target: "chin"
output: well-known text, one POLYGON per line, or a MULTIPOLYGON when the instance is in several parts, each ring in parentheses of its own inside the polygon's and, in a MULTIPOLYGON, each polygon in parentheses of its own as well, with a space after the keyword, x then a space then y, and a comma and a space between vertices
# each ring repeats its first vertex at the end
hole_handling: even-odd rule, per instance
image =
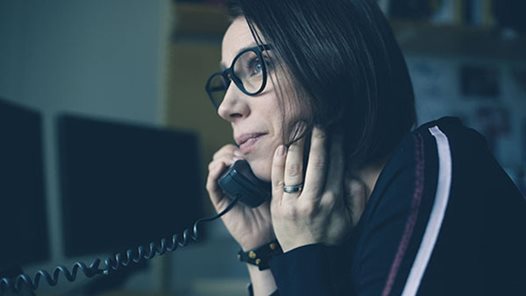
POLYGON ((260 179, 264 181, 270 182, 271 180, 271 161, 264 159, 258 159, 256 160, 249 160, 249 163, 252 170, 255 176, 260 179))

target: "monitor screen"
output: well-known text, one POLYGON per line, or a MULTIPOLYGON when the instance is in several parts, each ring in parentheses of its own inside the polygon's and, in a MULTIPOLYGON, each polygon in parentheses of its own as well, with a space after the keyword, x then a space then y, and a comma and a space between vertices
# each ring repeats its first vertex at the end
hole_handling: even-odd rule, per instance
POLYGON ((41 115, 37 112, 4 100, 0 99, 0 242, 0 273, 5 270, 30 263, 48 260, 50 256, 46 210, 42 137, 42 122, 41 115))
POLYGON ((68 257, 93 254, 122 252, 126 249, 148 244, 150 241, 159 242, 161 238, 168 238, 188 227, 197 219, 202 217, 203 186, 200 174, 200 154, 197 136, 193 133, 71 115, 63 115, 58 118, 58 127, 60 174, 65 250, 68 257))

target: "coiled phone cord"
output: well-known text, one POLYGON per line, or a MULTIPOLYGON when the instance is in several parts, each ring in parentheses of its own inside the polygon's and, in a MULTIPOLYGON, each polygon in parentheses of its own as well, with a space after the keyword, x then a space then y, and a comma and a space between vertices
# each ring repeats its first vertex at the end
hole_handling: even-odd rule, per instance
POLYGON ((101 259, 95 258, 89 266, 82 262, 75 262, 71 270, 61 265, 56 266, 51 274, 44 270, 38 270, 32 279, 28 274, 21 274, 12 279, 4 277, 0 279, 0 296, 7 291, 20 292, 24 287, 28 287, 32 290, 36 290, 42 278, 51 286, 56 286, 62 273, 68 281, 72 282, 76 280, 79 271, 83 272, 86 277, 90 278, 99 275, 108 275, 133 263, 139 263, 146 260, 150 260, 157 255, 163 255, 168 252, 173 252, 179 247, 185 247, 190 243, 199 240, 199 234, 198 230, 199 224, 216 220, 232 209, 240 198, 235 198, 226 208, 219 213, 213 216, 199 219, 193 225, 192 231, 187 228, 182 233, 182 235, 174 234, 169 241, 162 237, 159 247, 155 242, 150 242, 148 249, 141 245, 134 249, 128 249, 125 254, 119 253, 110 256, 105 259, 103 266, 99 267, 101 264, 101 259))

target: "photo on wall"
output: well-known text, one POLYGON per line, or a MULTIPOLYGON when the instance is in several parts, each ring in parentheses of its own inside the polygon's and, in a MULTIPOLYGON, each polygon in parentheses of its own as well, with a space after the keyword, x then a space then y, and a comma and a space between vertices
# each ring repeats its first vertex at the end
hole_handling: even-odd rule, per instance
POLYGON ((504 137, 508 136, 511 131, 511 126, 510 113, 508 109, 504 107, 488 107, 484 106, 476 109, 474 115, 474 126, 479 132, 483 134, 487 141, 489 148, 495 153, 497 158, 501 158, 502 155, 498 155, 499 150, 498 147, 504 137))
POLYGON ((497 100, 499 97, 501 92, 500 85, 500 72, 498 68, 493 65, 483 66, 485 65, 469 65, 467 64, 460 67, 460 89, 461 93, 464 97, 469 99, 476 98, 493 100, 497 100))

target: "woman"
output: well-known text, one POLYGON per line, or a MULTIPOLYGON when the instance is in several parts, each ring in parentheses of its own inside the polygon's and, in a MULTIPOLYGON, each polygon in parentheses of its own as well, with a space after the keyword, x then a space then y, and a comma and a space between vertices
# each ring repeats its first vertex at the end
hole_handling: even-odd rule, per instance
POLYGON ((218 178, 235 160, 246 159, 257 177, 271 183, 272 199, 254 209, 238 203, 222 220, 241 247, 240 258, 247 263, 254 295, 425 295, 519 295, 526 265, 526 202, 489 153, 481 136, 452 118, 446 118, 423 125, 411 132, 416 120, 412 88, 404 59, 387 22, 375 3, 367 0, 240 0, 229 3, 232 22, 224 36, 222 47, 222 71, 211 76, 207 84, 207 91, 220 116, 231 124, 236 145, 226 145, 217 152, 209 166, 207 189, 216 210, 223 210, 231 201, 217 185, 218 178))

